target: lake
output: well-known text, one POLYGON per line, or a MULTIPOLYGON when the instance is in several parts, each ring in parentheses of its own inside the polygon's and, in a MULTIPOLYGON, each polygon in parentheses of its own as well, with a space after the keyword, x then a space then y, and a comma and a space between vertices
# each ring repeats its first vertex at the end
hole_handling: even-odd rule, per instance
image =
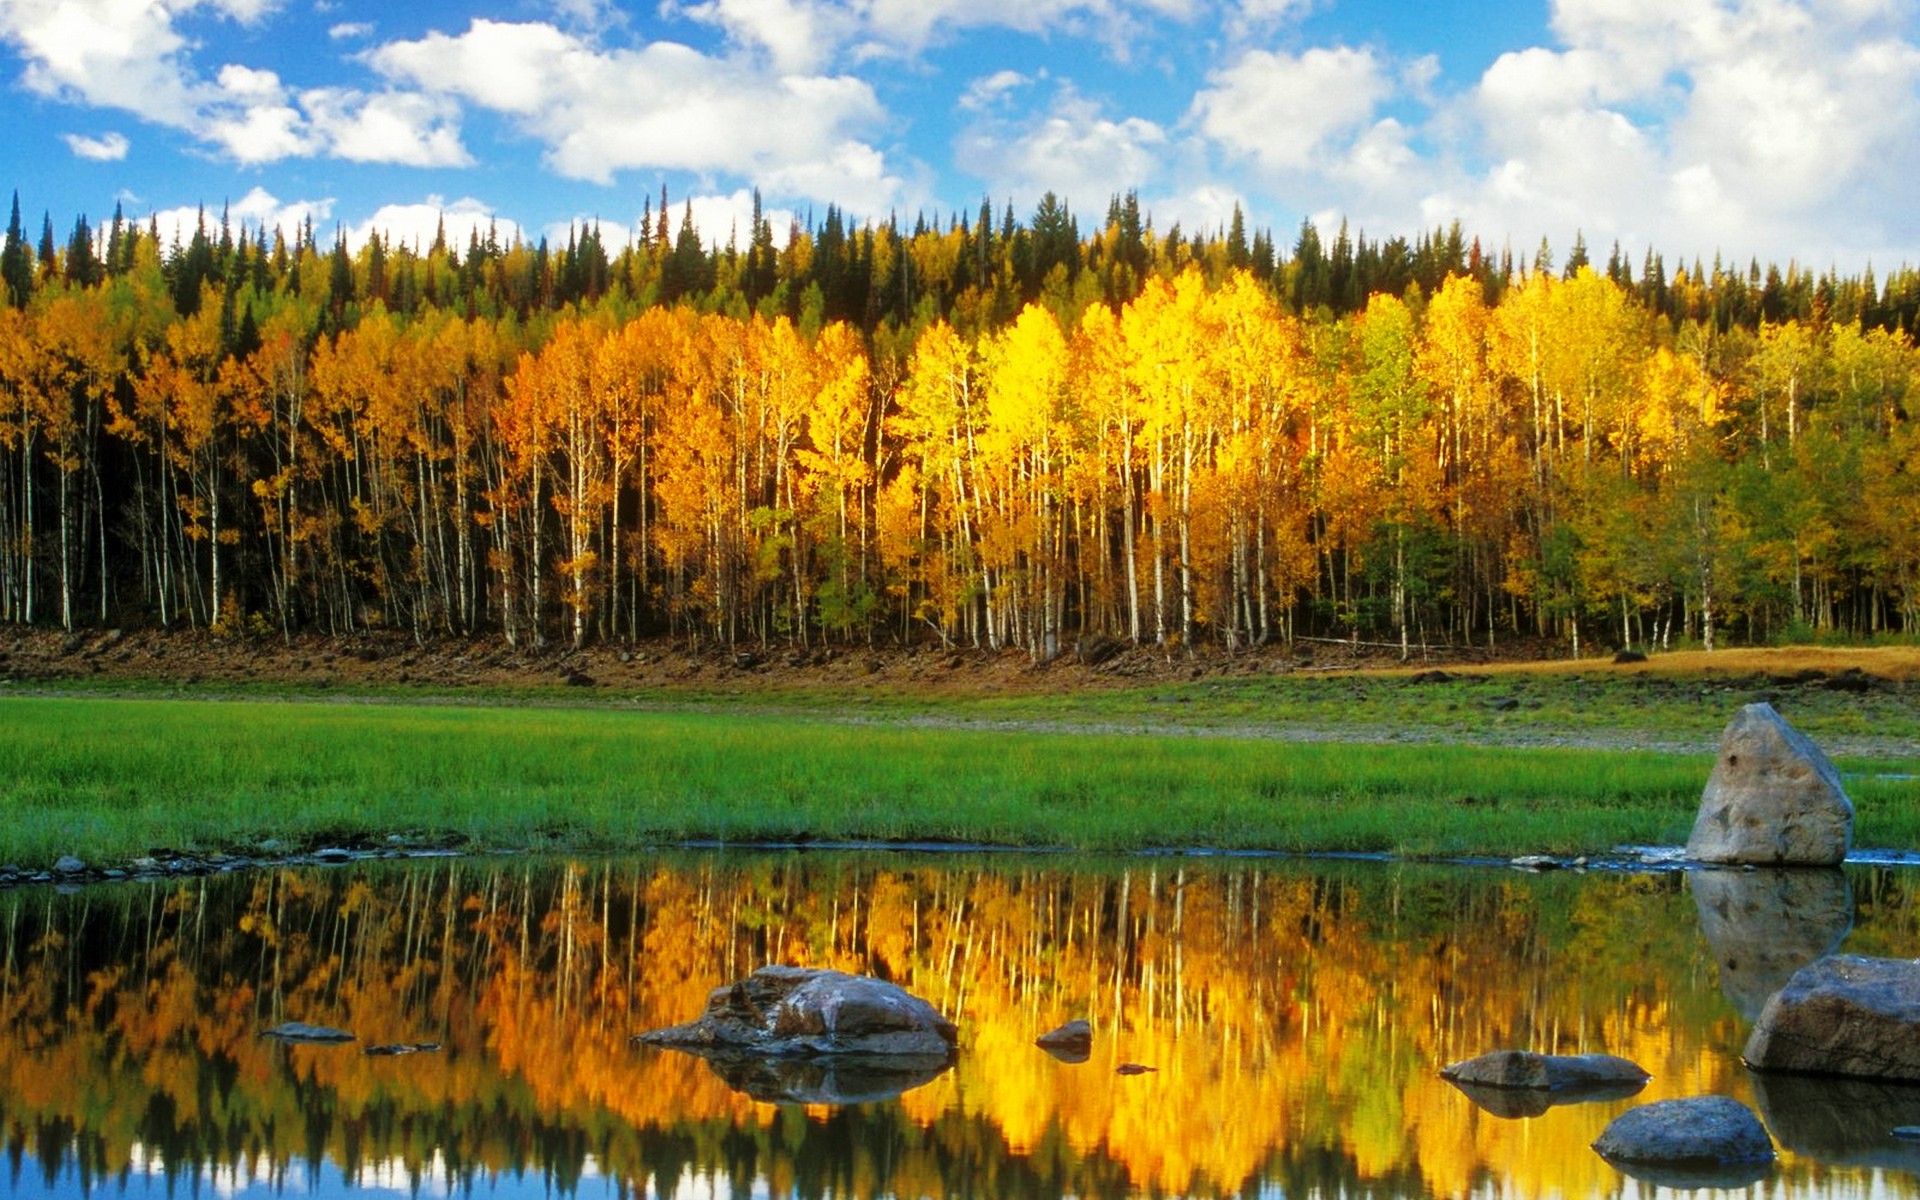
POLYGON ((1635 874, 1199 856, 1126 857, 798 852, 675 852, 604 859, 431 859, 0 894, 0 1110, 6 1149, 0 1184, 11 1196, 424 1195, 635 1197, 1616 1197, 1662 1190, 1613 1168, 1588 1148, 1613 1115, 1656 1098, 1728 1094, 1763 1112, 1783 1156, 1749 1194, 1770 1197, 1920 1196, 1920 1149, 1891 1138, 1894 1125, 1920 1125, 1920 1090, 1750 1075, 1738 1057, 1759 1002, 1802 962, 1830 950, 1907 958, 1920 952, 1920 908, 1913 869, 1635 874), (895 1095, 842 1104, 772 1102, 736 1089, 702 1058, 633 1044, 632 1034, 695 1017, 710 990, 773 961, 881 975, 926 998, 962 1026, 954 1067, 895 1095), (1631 1057, 1654 1076, 1638 1096, 1550 1107, 1468 1095, 1438 1077, 1442 1064, 1507 1047, 1631 1057), (1072 1063, 1035 1048, 1036 1036, 1078 1017, 1095 1028, 1091 1057, 1072 1063), (288 1020, 351 1031, 351 1044, 289 1044, 261 1032, 288 1020))

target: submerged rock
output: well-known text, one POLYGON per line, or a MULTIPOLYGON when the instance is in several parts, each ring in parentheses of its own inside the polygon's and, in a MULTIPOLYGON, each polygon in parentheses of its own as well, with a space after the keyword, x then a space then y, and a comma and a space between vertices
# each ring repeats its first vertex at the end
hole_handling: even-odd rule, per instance
POLYGON ((1840 870, 1778 869, 1698 870, 1688 874, 1704 938, 1717 964, 1722 991, 1747 1021, 1757 1018, 1772 995, 1784 988, 1796 971, 1836 950, 1853 925, 1853 901, 1847 876, 1840 870))
POLYGON ((1090 1023, 1083 1019, 1075 1019, 1037 1038, 1035 1045, 1061 1061, 1074 1064, 1086 1062, 1090 1058, 1093 1033, 1090 1023))
MULTIPOLYGON (((1747 1106, 1727 1096, 1708 1096, 1655 1102, 1631 1109, 1611 1122, 1593 1144, 1593 1149, 1610 1162, 1679 1172, 1688 1180, 1719 1182, 1730 1167, 1733 1176, 1751 1179, 1750 1168, 1772 1163, 1776 1157, 1772 1141, 1757 1116, 1747 1106)), ((1677 1186, 1702 1186, 1699 1181, 1677 1186)), ((1635 1170, 1638 1177, 1653 1178, 1635 1170)))
POLYGON ((1756 1070, 1793 1071, 1879 1079, 1920 1081, 1920 961, 1832 955, 1801 969, 1765 1006, 1746 1044, 1743 1057, 1756 1070))
POLYGON ((337 1028, 298 1022, 286 1022, 261 1032, 263 1036, 272 1037, 280 1040, 292 1042, 336 1043, 355 1041, 355 1035, 337 1028))
POLYGON ((1717 760, 1703 794, 1687 848, 1688 856, 1701 862, 1832 866, 1841 862, 1850 848, 1853 810, 1836 770, 1818 746, 1791 726, 1767 703, 1747 704, 1723 732, 1717 760))
POLYGON ((712 991, 704 1014, 692 1022, 636 1035, 636 1041, 701 1053, 774 1057, 843 1055, 951 1057, 959 1030, 927 1002, 886 981, 836 971, 766 965, 745 979, 712 991))

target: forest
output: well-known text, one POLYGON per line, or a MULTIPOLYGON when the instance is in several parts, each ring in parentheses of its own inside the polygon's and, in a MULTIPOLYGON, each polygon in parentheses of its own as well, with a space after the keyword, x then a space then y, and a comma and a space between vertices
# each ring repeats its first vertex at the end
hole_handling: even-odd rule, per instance
POLYGON ((29 237, 15 197, 0 261, 0 618, 15 625, 192 627, 263 638, 401 629, 417 639, 485 635, 528 646, 673 636, 701 646, 930 643, 1024 650, 1039 661, 1106 642, 1237 649, 1310 635, 1411 645, 1529 642, 1572 651, 1913 635, 1920 610, 1920 432, 1912 416, 1920 269, 1859 276, 1621 255, 1490 252, 1456 226, 1407 240, 1303 227, 1288 249, 1263 230, 1158 231, 1129 194, 1090 227, 1051 194, 1023 221, 1006 210, 856 223, 834 208, 777 238, 758 206, 744 239, 706 245, 663 193, 630 246, 578 227, 561 247, 480 233, 418 245, 252 229, 206 214, 183 243, 122 216, 29 237))

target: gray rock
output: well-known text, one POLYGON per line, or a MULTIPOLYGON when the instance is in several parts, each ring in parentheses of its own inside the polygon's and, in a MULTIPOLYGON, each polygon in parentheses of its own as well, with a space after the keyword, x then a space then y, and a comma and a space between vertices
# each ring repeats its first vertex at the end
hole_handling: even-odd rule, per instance
POLYGON ((1853 901, 1847 877, 1842 871, 1796 868, 1750 869, 1700 870, 1688 873, 1703 935, 1717 964, 1722 991, 1745 1020, 1755 1020, 1770 997, 1784 987, 1796 971, 1836 950, 1852 927, 1853 901))
POLYGON ((881 1057, 900 1055, 950 1057, 957 1041, 958 1029, 923 1000, 888 982, 836 971, 766 965, 747 979, 713 990, 704 1013, 693 1022, 636 1035, 638 1041, 705 1054, 764 1057, 853 1055, 881 1057))
POLYGON ((1086 1062, 1090 1058, 1093 1034, 1091 1024, 1083 1019, 1075 1019, 1041 1036, 1035 1041, 1037 1046, 1061 1061, 1073 1064, 1086 1062))
POLYGON ((1853 810, 1836 770, 1819 747, 1792 727, 1767 703, 1747 704, 1723 732, 1718 757, 1703 794, 1687 849, 1689 857, 1702 862, 1832 866, 1842 862, 1851 844, 1853 810))
POLYGON ((338 1028, 297 1022, 287 1022, 263 1031, 261 1035, 291 1042, 340 1043, 355 1041, 354 1035, 338 1028))
POLYGON ((1771 1162, 1776 1156, 1772 1142, 1754 1111, 1730 1097, 1708 1096, 1655 1102, 1628 1110, 1609 1124, 1592 1147, 1611 1162, 1698 1169, 1771 1162))
POLYGON ((1756 1070, 1797 1071, 1867 1078, 1920 1081, 1920 962, 1855 956, 1829 956, 1802 969, 1766 1004, 1747 1042, 1743 1057, 1756 1070))
POLYGON ((67 875, 83 874, 88 868, 85 861, 73 855, 62 855, 56 861, 53 867, 54 874, 67 875))
POLYGON ((1442 1067, 1441 1076, 1453 1083, 1489 1087, 1554 1091, 1566 1088, 1628 1083, 1637 1091, 1650 1077, 1648 1072, 1629 1060, 1605 1054, 1570 1055, 1545 1055, 1528 1051, 1502 1050, 1442 1067))

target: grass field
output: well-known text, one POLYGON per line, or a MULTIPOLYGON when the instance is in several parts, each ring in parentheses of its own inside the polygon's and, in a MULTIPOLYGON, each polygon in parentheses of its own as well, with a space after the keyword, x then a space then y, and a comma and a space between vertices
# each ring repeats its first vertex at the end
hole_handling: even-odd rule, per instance
MULTIPOLYGON (((1417 856, 1603 853, 1618 845, 1684 842, 1711 760, 1709 754, 1539 746, 1349 744, 1244 736, 927 726, 904 711, 863 724, 776 712, 648 712, 613 708, 29 697, 0 699, 0 862, 39 867, 68 852, 94 862, 126 861, 156 848, 257 854, 263 841, 291 848, 378 841, 389 834, 484 849, 615 849, 692 840, 901 839, 1094 849, 1197 847, 1299 851, 1385 851, 1417 856)), ((1920 783, 1886 776, 1920 774, 1920 756, 1839 759, 1859 811, 1856 845, 1887 849, 1920 844, 1920 783)), ((1080 722, 1115 718, 1111 698, 1097 712, 1067 711, 1080 722)))

